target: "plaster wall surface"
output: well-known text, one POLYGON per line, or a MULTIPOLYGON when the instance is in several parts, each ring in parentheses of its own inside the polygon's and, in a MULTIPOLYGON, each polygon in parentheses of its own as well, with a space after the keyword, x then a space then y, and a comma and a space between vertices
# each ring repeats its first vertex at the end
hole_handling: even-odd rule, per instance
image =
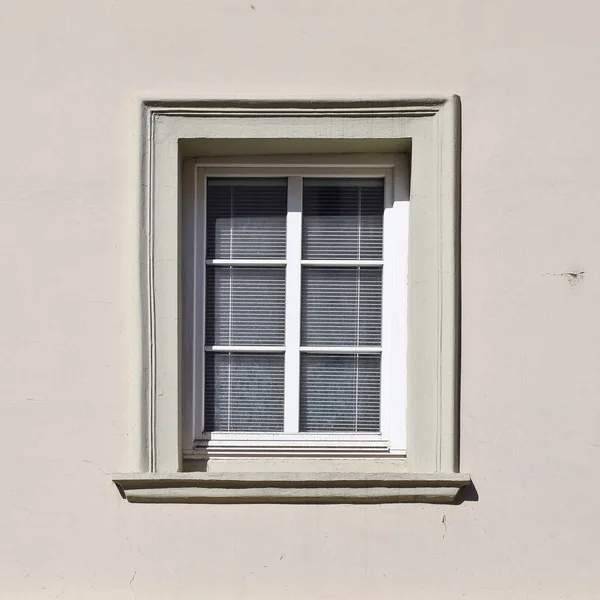
POLYGON ((14 600, 76 599, 157 600, 209 597, 227 600, 408 598, 412 599, 592 599, 599 595, 600 449, 600 250, 598 194, 600 70, 599 5, 593 1, 394 1, 156 0, 0 1, 0 282, 0 598, 14 600), (129 469, 134 455, 130 423, 140 379, 135 370, 140 323, 136 319, 139 291, 135 276, 139 98, 291 98, 424 96, 454 93, 463 98, 461 471, 471 474, 480 499, 456 505, 306 506, 129 505, 121 499, 108 474, 129 469))

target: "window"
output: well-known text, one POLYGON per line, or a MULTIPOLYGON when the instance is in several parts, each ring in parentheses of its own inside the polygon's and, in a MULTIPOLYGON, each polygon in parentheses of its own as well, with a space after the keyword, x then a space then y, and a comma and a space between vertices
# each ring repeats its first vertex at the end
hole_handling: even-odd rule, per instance
POLYGON ((278 156, 263 157, 251 167, 252 157, 244 159, 244 167, 235 167, 236 158, 188 160, 185 165, 194 188, 184 192, 183 218, 195 223, 184 231, 194 239, 183 243, 196 251, 193 263, 187 263, 183 275, 184 293, 192 310, 183 312, 183 327, 193 339, 186 346, 193 355, 183 376, 191 380, 184 419, 195 422, 184 447, 186 457, 267 455, 278 456, 405 454, 407 252, 408 248, 408 155, 355 156, 344 168, 344 158, 328 156, 288 157, 288 166, 278 166, 278 156), (380 166, 356 166, 360 159, 380 166))
POLYGON ((455 97, 364 101, 145 101, 141 113, 141 177, 137 182, 141 198, 132 232, 139 247, 130 257, 140 283, 132 309, 141 334, 133 341, 133 367, 139 374, 139 387, 131 398, 134 451, 131 472, 112 476, 122 496, 134 502, 448 502, 471 480, 458 470, 459 294, 460 100, 455 97), (410 175, 402 162, 385 163, 383 155, 410 154, 410 175), (398 199, 398 190, 407 190, 410 176, 410 202, 398 199), (383 184, 383 217, 379 198, 383 184), (400 265, 408 263, 408 278, 400 265))

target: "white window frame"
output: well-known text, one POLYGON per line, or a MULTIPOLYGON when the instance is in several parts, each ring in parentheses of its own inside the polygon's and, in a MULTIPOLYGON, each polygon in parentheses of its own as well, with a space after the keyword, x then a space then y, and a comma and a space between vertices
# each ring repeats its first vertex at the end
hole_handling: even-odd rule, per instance
MULTIPOLYGON (((191 348, 191 357, 184 356, 183 379, 191 379, 183 400, 184 458, 207 458, 221 456, 323 456, 350 457, 375 455, 393 457, 406 457, 407 280, 408 282, 409 158, 407 154, 342 156, 328 155, 286 156, 284 167, 279 156, 220 157, 188 159, 183 162, 183 182, 182 227, 193 239, 189 246, 194 254, 189 289, 182 289, 192 313, 182 317, 190 326, 183 329, 184 347, 191 348), (301 265, 322 264, 330 265, 336 262, 346 265, 374 263, 383 267, 382 325, 382 343, 380 349, 364 348, 360 352, 378 352, 382 355, 381 426, 380 433, 299 433, 299 353, 312 351, 300 346, 300 291, 301 265), (203 364, 204 312, 205 287, 203 277, 205 264, 265 264, 286 266, 286 346, 269 348, 262 351, 285 351, 284 431, 280 433, 258 433, 204 432, 203 364), (383 258, 379 261, 313 261, 301 259, 302 216, 302 182, 304 177, 358 178, 384 178, 383 258), (286 178, 288 184, 287 251, 285 260, 205 260, 206 180, 210 177, 271 177, 286 178)), ((329 350, 355 352, 360 349, 343 347, 329 350)), ((228 349, 242 351, 241 346, 228 349)))
POLYGON ((132 272, 132 319, 140 334, 132 346, 132 372, 140 374, 131 396, 131 438, 134 442, 131 472, 112 476, 123 497, 132 502, 449 502, 470 482, 470 476, 459 472, 458 432, 460 297, 459 231, 460 165, 460 99, 455 96, 369 100, 237 100, 141 101, 139 146, 141 168, 132 169, 132 189, 140 189, 140 201, 135 204, 131 226, 132 272), (181 271, 186 249, 181 246, 181 202, 183 153, 189 140, 199 143, 203 155, 234 154, 217 150, 233 143, 245 151, 268 147, 268 154, 287 152, 291 144, 296 153, 339 152, 338 147, 361 147, 364 153, 406 142, 411 144, 408 329, 406 456, 401 466, 366 457, 357 469, 351 459, 332 469, 326 459, 316 458, 296 469, 296 462, 284 463, 283 472, 275 472, 265 461, 221 464, 221 472, 184 472, 184 444, 182 358, 186 353, 183 347, 181 271))

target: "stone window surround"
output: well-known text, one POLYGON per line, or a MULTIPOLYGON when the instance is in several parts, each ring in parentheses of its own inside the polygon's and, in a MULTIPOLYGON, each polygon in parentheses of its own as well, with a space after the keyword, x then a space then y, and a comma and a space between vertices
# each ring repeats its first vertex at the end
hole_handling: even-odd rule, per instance
POLYGON ((441 98, 372 100, 350 100, 142 101, 140 236, 139 240, 142 301, 137 315, 142 331, 138 360, 142 381, 133 424, 139 454, 131 473, 112 476, 121 494, 131 502, 318 502, 322 503, 451 502, 461 488, 471 483, 469 475, 458 473, 458 428, 460 295, 459 250, 460 150, 460 99, 456 96, 441 98), (185 140, 220 141, 233 139, 306 140, 326 143, 332 140, 365 140, 373 142, 411 141, 411 180, 409 274, 407 453, 402 472, 390 471, 381 460, 368 472, 324 470, 322 462, 312 471, 269 472, 269 468, 248 472, 183 472, 182 431, 180 300, 180 214, 181 172, 180 141, 185 140))

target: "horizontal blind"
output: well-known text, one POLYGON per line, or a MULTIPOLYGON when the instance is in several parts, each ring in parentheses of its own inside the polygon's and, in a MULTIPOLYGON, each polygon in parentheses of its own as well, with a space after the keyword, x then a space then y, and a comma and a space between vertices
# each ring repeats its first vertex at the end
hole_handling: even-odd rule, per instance
POLYGON ((205 364, 206 391, 205 396, 205 431, 266 431, 271 432, 283 430, 284 407, 284 356, 275 354, 207 353, 205 364))
POLYGON ((302 258, 307 259, 364 259, 377 260, 382 258, 384 188, 383 179, 304 179, 303 202, 302 258))
POLYGON ((381 342, 382 280, 382 269, 377 267, 344 267, 340 268, 328 267, 304 267, 302 274, 301 315, 301 345, 306 346, 369 346, 379 346, 381 342))
POLYGON ((380 430, 382 307, 382 266, 361 265, 361 261, 382 261, 383 255, 384 179, 312 178, 304 180, 303 193, 302 258, 307 261, 316 260, 323 261, 317 266, 306 264, 302 265, 301 322, 301 347, 312 347, 301 355, 300 392, 300 430, 308 432, 375 432, 380 430), (332 262, 341 260, 352 261, 351 265, 341 267, 332 262), (373 353, 361 354, 358 347, 373 347, 373 353), (344 346, 344 353, 335 349, 344 346))
POLYGON ((281 267, 236 267, 206 266, 206 345, 283 345, 285 333, 285 269, 281 267))
POLYGON ((343 431, 378 432, 380 427, 380 357, 369 355, 304 354, 301 358, 301 385, 300 430, 308 432, 343 431))
POLYGON ((207 184, 207 193, 208 201, 206 217, 207 259, 238 259, 261 258, 284 259, 286 248, 287 180, 283 178, 266 179, 228 178, 209 178, 207 184))
POLYGON ((220 266, 206 265, 205 345, 230 347, 224 352, 207 349, 205 356, 205 431, 266 431, 283 431, 284 418, 284 353, 263 353, 261 346, 283 346, 285 342, 285 267, 273 265, 258 266, 235 266, 226 262, 241 259, 269 260, 286 258, 287 179, 243 178, 209 178, 207 182, 206 232, 207 243, 206 254, 208 259, 220 259, 220 266), (235 346, 245 346, 237 351, 235 346))

